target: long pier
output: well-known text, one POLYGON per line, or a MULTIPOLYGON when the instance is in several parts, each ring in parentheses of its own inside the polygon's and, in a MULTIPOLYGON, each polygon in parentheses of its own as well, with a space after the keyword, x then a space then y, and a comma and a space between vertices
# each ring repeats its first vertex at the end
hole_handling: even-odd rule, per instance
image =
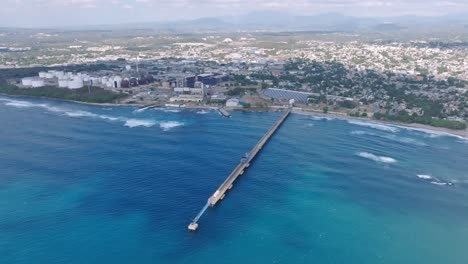
POLYGON ((188 230, 195 231, 198 227, 198 221, 203 214, 209 206, 213 207, 221 200, 225 197, 227 191, 231 189, 233 185, 237 178, 243 174, 246 169, 250 166, 250 164, 268 141, 274 134, 287 118, 291 112, 291 108, 288 108, 275 124, 270 128, 258 142, 253 149, 242 158, 240 162, 231 173, 213 194, 213 195, 209 197, 207 203, 188 226, 188 230))

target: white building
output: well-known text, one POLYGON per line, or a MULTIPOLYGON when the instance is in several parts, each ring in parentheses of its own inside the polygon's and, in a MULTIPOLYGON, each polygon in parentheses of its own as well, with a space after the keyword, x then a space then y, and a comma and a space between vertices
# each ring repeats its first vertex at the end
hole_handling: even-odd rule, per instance
POLYGON ((226 105, 226 107, 238 107, 240 104, 240 100, 235 98, 230 98, 232 99, 227 100, 226 105))

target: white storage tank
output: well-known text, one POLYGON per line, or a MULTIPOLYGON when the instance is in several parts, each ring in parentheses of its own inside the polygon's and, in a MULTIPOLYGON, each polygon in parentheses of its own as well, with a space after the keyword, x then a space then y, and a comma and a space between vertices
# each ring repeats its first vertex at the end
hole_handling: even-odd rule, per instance
POLYGON ((131 65, 126 65, 126 67, 125 67, 127 71, 130 71, 132 69, 131 65))
POLYGON ((66 74, 62 71, 56 71, 55 74, 56 77, 60 79, 64 79, 63 78, 65 75, 66 74))
POLYGON ((68 88, 69 80, 67 79, 59 79, 58 83, 58 87, 63 88, 68 88))
POLYGON ((50 79, 54 78, 54 74, 50 72, 47 72, 45 75, 45 79, 50 79))
POLYGON ((25 86, 30 86, 32 85, 32 81, 33 79, 29 77, 25 78, 23 78, 22 81, 22 85, 25 86))
POLYGON ((115 88, 121 88, 122 78, 119 76, 117 76, 113 78, 114 85, 112 86, 115 88))
POLYGON ((95 77, 91 77, 90 80, 93 86, 96 85, 100 84, 101 82, 101 80, 100 79, 95 77))
POLYGON ((32 79, 31 86, 35 88, 46 86, 45 85, 44 80, 40 79, 34 79, 33 81, 32 79))
POLYGON ((83 87, 84 86, 83 81, 80 77, 75 77, 74 79, 68 82, 68 88, 71 89, 78 89, 83 87))

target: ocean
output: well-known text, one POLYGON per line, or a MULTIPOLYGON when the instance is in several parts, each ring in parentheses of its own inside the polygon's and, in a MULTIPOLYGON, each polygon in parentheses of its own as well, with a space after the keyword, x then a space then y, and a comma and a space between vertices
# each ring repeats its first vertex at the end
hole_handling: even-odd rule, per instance
POLYGON ((0 105, 0 263, 192 263, 348 263, 371 264, 382 263, 467 264, 468 257, 468 140, 446 134, 376 123, 292 114, 222 201, 214 208, 209 208, 200 220, 198 232, 189 232, 186 227, 247 151, 249 151, 282 113, 261 113, 234 111, 229 119, 221 117, 217 112, 208 110, 153 109, 140 111, 136 107, 116 106, 94 106, 41 99, 2 97, 0 105))

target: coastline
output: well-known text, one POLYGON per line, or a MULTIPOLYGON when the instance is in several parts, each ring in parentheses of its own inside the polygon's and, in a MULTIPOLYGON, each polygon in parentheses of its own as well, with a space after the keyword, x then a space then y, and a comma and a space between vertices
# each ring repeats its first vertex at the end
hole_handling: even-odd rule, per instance
POLYGON ((45 99, 54 101, 58 101, 69 102, 74 103, 87 105, 102 106, 146 106, 143 104, 133 104, 113 103, 98 103, 79 101, 71 100, 58 98, 54 98, 42 96, 19 95, 15 95, 0 93, 0 96, 10 97, 19 98, 26 98, 41 99, 45 99))
POLYGON ((368 118, 362 118, 349 116, 343 113, 337 112, 333 112, 325 113, 311 109, 305 109, 298 107, 292 112, 306 115, 315 116, 330 117, 345 120, 353 120, 372 123, 379 124, 384 124, 398 127, 408 129, 431 132, 465 138, 468 139, 468 129, 462 130, 457 130, 440 127, 436 127, 422 124, 412 123, 390 122, 388 121, 376 120, 368 118))
MULTIPOLYGON (((341 112, 333 112, 323 113, 323 111, 311 109, 310 108, 294 107, 293 109, 293 113, 308 115, 313 116, 330 117, 345 120, 353 120, 366 122, 380 124, 384 124, 409 129, 432 132, 436 133, 449 135, 468 139, 468 129, 462 130, 457 130, 440 127, 436 127, 422 124, 414 123, 388 122, 390 121, 375 120, 368 118, 353 117, 341 112)), ((0 93, 0 96, 19 98, 32 98, 68 102, 86 105, 101 106, 124 106, 143 107, 148 105, 146 104, 134 104, 112 103, 98 103, 86 102, 63 99, 20 95, 12 95, 0 93)), ((232 111, 264 112, 276 112, 285 108, 282 106, 274 106, 267 108, 251 108, 247 109, 241 108, 226 108, 227 110, 232 111)), ((219 108, 212 106, 187 106, 180 109, 206 109, 213 110, 219 108)), ((168 108, 162 105, 155 107, 162 108, 168 108)))

